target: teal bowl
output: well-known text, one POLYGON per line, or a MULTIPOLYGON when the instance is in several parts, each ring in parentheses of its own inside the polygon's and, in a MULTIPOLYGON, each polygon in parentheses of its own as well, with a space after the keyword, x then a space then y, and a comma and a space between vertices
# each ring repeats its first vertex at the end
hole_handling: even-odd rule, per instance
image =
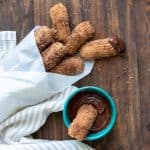
POLYGON ((63 119, 66 127, 69 128, 71 122, 70 121, 68 113, 68 106, 70 102, 75 95, 80 92, 87 91, 95 92, 99 94, 105 98, 109 102, 111 109, 111 117, 110 121, 107 126, 103 129, 95 133, 88 134, 85 138, 85 140, 90 141, 97 140, 102 138, 108 134, 112 130, 114 126, 116 121, 117 115, 116 107, 114 101, 110 95, 104 90, 100 88, 92 86, 88 86, 80 88, 79 88, 72 92, 66 100, 64 105, 63 114, 63 119))

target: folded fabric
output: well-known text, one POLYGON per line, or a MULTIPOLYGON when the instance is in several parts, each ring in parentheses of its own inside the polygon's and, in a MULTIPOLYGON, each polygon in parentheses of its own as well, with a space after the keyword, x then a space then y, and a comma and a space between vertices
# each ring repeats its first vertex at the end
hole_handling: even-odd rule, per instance
POLYGON ((30 137, 26 137, 28 136, 36 131, 45 123, 48 116, 53 112, 57 112, 62 110, 63 109, 63 105, 67 96, 74 90, 77 88, 73 87, 70 87, 64 91, 52 97, 37 105, 30 107, 28 107, 22 110, 10 117, 2 123, 0 125, 0 140, 3 145, 0 145, 0 150, 9 150, 12 148, 16 150, 23 150, 21 149, 30 150, 81 150, 89 150, 93 148, 91 148, 85 144, 82 143, 75 140, 56 141, 42 140, 34 140, 30 137))
POLYGON ((93 62, 85 62, 85 67, 84 71, 80 75, 72 76, 68 76, 45 72, 45 69, 42 60, 35 42, 34 36, 34 32, 37 27, 36 27, 12 50, 1 60, 0 65, 0 91, 1 89, 0 98, 0 150, 14 149, 17 150, 27 149, 28 150, 52 150, 56 149, 57 150, 76 149, 87 150, 92 148, 78 141, 74 140, 57 141, 41 140, 32 139, 30 135, 36 131, 45 123, 48 116, 53 112, 61 111, 63 109, 63 105, 66 98, 76 87, 71 87, 72 84, 89 74, 91 71, 93 66, 93 62))

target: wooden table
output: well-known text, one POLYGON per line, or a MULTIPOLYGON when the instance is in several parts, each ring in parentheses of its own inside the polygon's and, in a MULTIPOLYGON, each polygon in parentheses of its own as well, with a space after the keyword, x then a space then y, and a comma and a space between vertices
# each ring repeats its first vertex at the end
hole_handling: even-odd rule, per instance
MULTIPOLYGON (((100 140, 93 142, 87 142, 92 146, 98 150, 129 150, 146 150, 150 149, 150 75, 150 4, 150 0, 141 0, 0 0, 0 30, 16 30, 18 42, 36 25, 50 25, 51 23, 49 16, 49 7, 58 2, 61 1, 66 5, 70 13, 70 24, 72 28, 82 20, 90 20, 96 29, 96 38, 102 38, 107 37, 113 33, 117 34, 123 38, 126 43, 127 50, 123 57, 114 57, 114 58, 97 61, 91 74, 76 84, 78 86, 92 85, 101 87, 111 93, 116 102, 118 114, 117 122, 112 132, 106 137, 100 140)), ((68 139, 67 131, 63 123, 61 113, 57 113, 50 116, 45 124, 38 132, 33 135, 37 138, 56 139, 60 140, 63 139, 68 139)))

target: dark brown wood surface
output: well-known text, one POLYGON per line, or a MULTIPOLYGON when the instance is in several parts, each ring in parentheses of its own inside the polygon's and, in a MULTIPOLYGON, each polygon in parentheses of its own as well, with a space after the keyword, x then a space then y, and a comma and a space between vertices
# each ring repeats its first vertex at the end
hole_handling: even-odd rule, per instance
MULTIPOLYGON (((52 25, 49 16, 49 7, 58 2, 63 2, 67 7, 69 11, 71 29, 81 21, 86 20, 90 20, 95 28, 96 30, 96 38, 102 38, 107 37, 113 33, 117 34, 123 38, 126 44, 127 50, 124 56, 101 60, 96 62, 93 70, 91 74, 76 84, 78 86, 92 85, 101 87, 108 91, 112 95, 116 102, 118 115, 117 122, 112 132, 104 138, 100 140, 92 142, 86 142, 98 150, 149 150, 150 148, 150 44, 150 0, 141 0, 0 0, 0 30, 16 30, 18 42, 36 25, 52 25)), ((56 139, 68 139, 67 130, 64 126, 61 113, 51 114, 46 123, 38 132, 33 135, 37 138, 56 139)))

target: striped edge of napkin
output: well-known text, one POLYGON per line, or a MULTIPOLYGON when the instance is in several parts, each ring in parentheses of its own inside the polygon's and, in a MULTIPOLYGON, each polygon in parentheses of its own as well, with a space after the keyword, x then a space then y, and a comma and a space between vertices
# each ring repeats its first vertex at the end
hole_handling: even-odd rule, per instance
POLYGON ((8 51, 12 49, 16 46, 16 31, 0 31, 0 58, 3 58, 5 54, 7 54, 8 51))
MULTIPOLYGON (((54 140, 32 139, 31 134, 35 132, 42 126, 43 126, 47 119, 49 115, 53 112, 57 112, 62 111, 64 103, 69 94, 77 88, 72 86, 62 92, 55 95, 49 98, 45 101, 39 104, 32 106, 26 108, 18 112, 10 117, 0 124, 0 150, 95 150, 89 146, 88 145, 83 143, 76 140, 54 140)), ((56 130, 57 126, 54 126, 55 131, 56 130)), ((50 132, 49 130, 46 132, 50 132)))

